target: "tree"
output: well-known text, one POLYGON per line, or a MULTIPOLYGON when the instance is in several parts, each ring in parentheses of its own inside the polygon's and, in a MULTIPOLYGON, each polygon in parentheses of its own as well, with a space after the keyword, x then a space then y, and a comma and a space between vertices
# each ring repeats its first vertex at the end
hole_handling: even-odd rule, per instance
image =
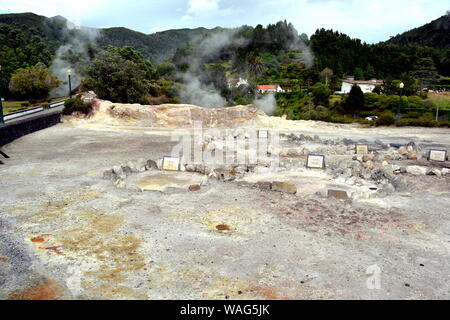
POLYGON ((328 85, 318 82, 311 88, 312 90, 313 100, 315 105, 321 105, 327 107, 329 104, 329 98, 331 94, 331 91, 328 85))
POLYGON ((10 94, 8 87, 12 74, 20 68, 28 68, 42 62, 45 66, 49 66, 52 60, 52 56, 49 49, 50 44, 44 42, 41 38, 37 37, 35 32, 26 28, 25 29, 29 31, 22 31, 17 27, 13 25, 0 24, 0 64, 2 67, 0 73, 0 92, 3 97, 8 97, 10 94))
POLYGON ((361 89, 358 85, 354 85, 351 90, 347 99, 345 103, 345 112, 354 116, 356 111, 363 108, 365 103, 365 98, 363 93, 361 89))
POLYGON ((362 69, 358 67, 359 68, 355 68, 354 73, 355 80, 365 80, 365 78, 364 73, 362 69))
POLYGON ((324 79, 325 79, 325 83, 328 85, 330 80, 333 76, 333 72, 330 68, 326 67, 320 74, 321 78, 324 79))
POLYGON ((43 64, 39 64, 28 68, 19 68, 12 76, 9 85, 9 90, 13 93, 16 98, 25 100, 36 99, 36 100, 48 98, 50 91, 56 88, 60 85, 60 81, 47 70, 43 64))
POLYGON ((164 62, 156 66, 156 68, 157 74, 161 77, 170 78, 175 74, 176 70, 176 65, 171 62, 164 62))
POLYGON ((256 55, 253 52, 249 54, 247 63, 248 69, 249 72, 256 78, 265 72, 265 66, 261 57, 256 55))
POLYGON ((376 74, 375 70, 372 65, 369 64, 368 66, 365 74, 367 79, 372 79, 376 78, 376 74))
POLYGON ((150 80, 151 74, 149 64, 143 62, 144 58, 137 52, 133 52, 135 49, 127 48, 124 52, 121 48, 109 47, 107 50, 99 54, 87 71, 88 77, 86 80, 86 86, 95 91, 100 98, 121 103, 148 103, 147 96, 150 85, 150 80))
POLYGON ((419 79, 421 86, 430 84, 435 81, 438 77, 437 69, 436 68, 433 60, 429 57, 425 58, 421 58, 417 60, 413 67, 413 71, 411 73, 412 76, 418 79, 419 79))

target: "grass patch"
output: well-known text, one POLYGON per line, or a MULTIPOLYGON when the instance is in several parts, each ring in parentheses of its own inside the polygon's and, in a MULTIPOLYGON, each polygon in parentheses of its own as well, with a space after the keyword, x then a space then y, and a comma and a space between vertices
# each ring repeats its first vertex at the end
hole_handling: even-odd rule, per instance
POLYGON ((64 97, 60 98, 58 98, 52 99, 49 103, 48 101, 32 104, 28 101, 3 101, 3 111, 4 115, 5 115, 18 111, 26 110, 40 105, 44 105, 50 103, 54 103, 62 101, 66 99, 68 99, 64 97))

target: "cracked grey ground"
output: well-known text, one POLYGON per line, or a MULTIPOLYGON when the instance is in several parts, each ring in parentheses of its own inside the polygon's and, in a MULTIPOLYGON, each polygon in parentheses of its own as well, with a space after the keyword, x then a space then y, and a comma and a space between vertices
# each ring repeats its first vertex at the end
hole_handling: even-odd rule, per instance
MULTIPOLYGON (((63 124, 22 138, 3 148, 11 157, 0 168, 0 299, 51 299, 308 299, 450 299, 450 179, 427 176, 410 179, 410 193, 383 198, 381 202, 343 202, 299 194, 289 195, 244 187, 234 183, 213 182, 199 191, 179 193, 139 192, 116 188, 110 181, 102 179, 102 173, 113 166, 140 158, 156 159, 169 153, 174 143, 170 141, 170 131, 125 130, 108 127, 100 129, 63 124), (382 269, 380 290, 368 290, 366 286, 366 268, 376 264, 382 269), (214 227, 221 223, 230 225, 230 232, 220 232, 214 227)), ((404 143, 419 137, 426 143, 450 145, 448 129, 390 129, 385 131, 342 127, 339 131, 325 125, 321 128, 304 129, 306 134, 318 134, 321 138, 336 137, 404 143)))

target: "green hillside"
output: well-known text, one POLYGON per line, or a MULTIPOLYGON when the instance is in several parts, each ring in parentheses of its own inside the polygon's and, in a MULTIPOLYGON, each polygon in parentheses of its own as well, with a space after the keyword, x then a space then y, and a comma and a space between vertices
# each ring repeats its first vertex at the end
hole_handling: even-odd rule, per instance
POLYGON ((398 45, 416 45, 432 47, 440 49, 450 48, 450 12, 445 15, 423 26, 413 29, 402 34, 396 36, 387 41, 388 43, 398 45))

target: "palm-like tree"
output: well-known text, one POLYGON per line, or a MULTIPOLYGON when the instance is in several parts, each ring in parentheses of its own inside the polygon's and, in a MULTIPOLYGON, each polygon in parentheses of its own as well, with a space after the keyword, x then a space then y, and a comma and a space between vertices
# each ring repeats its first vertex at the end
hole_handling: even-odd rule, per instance
POLYGON ((257 78, 260 75, 264 74, 266 69, 266 68, 261 57, 251 53, 248 57, 247 61, 248 59, 247 65, 249 73, 253 75, 257 78))

